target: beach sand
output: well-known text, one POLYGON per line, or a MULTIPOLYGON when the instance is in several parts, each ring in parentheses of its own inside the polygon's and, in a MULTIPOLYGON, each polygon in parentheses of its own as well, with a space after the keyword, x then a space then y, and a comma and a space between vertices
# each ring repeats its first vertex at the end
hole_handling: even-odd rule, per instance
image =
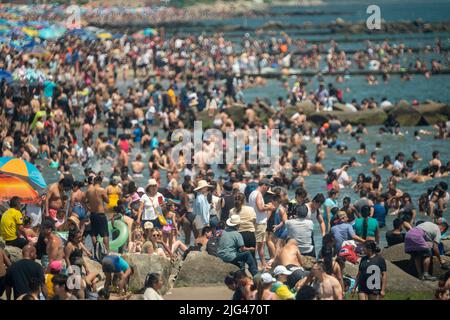
POLYGON ((166 294, 164 297, 165 300, 230 300, 233 294, 227 287, 223 286, 217 286, 213 287, 192 287, 174 288, 170 290, 170 294, 166 294))

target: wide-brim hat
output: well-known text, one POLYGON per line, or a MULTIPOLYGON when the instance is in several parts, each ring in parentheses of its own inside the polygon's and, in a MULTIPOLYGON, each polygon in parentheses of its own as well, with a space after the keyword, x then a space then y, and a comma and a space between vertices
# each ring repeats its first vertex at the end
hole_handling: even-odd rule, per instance
POLYGON ((226 224, 231 227, 233 227, 239 225, 241 222, 240 216, 238 215, 231 215, 231 217, 230 218, 226 220, 226 224))
POLYGON ((210 186, 206 180, 201 180, 198 182, 198 186, 194 189, 194 191, 198 191, 204 188, 208 187, 212 187, 211 184, 210 186))

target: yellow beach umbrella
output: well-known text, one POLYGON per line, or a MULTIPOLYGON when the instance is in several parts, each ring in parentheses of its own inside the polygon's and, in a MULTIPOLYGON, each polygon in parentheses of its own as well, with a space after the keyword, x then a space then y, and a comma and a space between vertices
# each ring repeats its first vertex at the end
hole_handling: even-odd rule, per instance
POLYGON ((97 33, 97 38, 102 39, 111 39, 112 37, 113 36, 109 33, 99 33, 98 35, 97 33))
POLYGON ((34 28, 27 27, 23 27, 25 28, 22 28, 22 31, 27 35, 31 37, 37 37, 39 34, 38 30, 34 28))

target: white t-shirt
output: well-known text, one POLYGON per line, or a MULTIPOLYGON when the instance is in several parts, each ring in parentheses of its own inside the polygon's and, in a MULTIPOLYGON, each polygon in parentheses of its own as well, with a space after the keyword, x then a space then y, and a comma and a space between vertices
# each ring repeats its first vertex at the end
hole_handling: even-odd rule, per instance
MULTIPOLYGON (((339 176, 338 181, 340 188, 343 189, 345 188, 345 183, 343 183, 349 179, 349 177, 346 171, 342 171, 341 175, 339 176)), ((336 169, 334 172, 338 175, 341 169, 336 169)))
POLYGON ((143 221, 148 220, 153 220, 157 219, 157 214, 162 214, 162 210, 159 203, 158 198, 162 197, 163 201, 164 199, 163 195, 158 192, 154 197, 150 197, 146 194, 143 195, 140 200, 144 205, 143 211, 142 218, 143 221), (155 212, 155 208, 157 211, 159 212, 155 212))
POLYGON ((256 204, 256 200, 259 194, 260 196, 261 194, 263 204, 264 206, 264 199, 262 196, 261 192, 257 190, 255 190, 250 194, 248 204, 255 210, 256 214, 256 224, 262 224, 267 223, 267 219, 268 219, 266 211, 259 211, 256 204))
POLYGON ((158 292, 157 292, 152 288, 147 288, 144 293, 144 300, 164 300, 158 292))
POLYGON ((401 170, 402 170, 404 166, 403 163, 397 160, 396 159, 393 165, 396 169, 401 170))

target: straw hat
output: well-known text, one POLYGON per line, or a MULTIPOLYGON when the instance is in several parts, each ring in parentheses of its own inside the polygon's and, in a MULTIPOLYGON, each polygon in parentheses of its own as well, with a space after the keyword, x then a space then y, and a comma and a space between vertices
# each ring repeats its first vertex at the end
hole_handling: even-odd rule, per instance
POLYGON ((240 216, 235 214, 236 215, 231 215, 231 216, 228 220, 227 218, 226 224, 231 227, 233 227, 239 225, 241 222, 240 216))
POLYGON ((147 190, 148 188, 152 186, 156 186, 158 185, 156 180, 154 179, 149 179, 147 185, 145 189, 147 190))
POLYGON ((207 187, 211 187, 212 186, 208 184, 206 180, 200 180, 198 184, 197 188, 194 189, 194 191, 198 191, 202 189, 207 187))

